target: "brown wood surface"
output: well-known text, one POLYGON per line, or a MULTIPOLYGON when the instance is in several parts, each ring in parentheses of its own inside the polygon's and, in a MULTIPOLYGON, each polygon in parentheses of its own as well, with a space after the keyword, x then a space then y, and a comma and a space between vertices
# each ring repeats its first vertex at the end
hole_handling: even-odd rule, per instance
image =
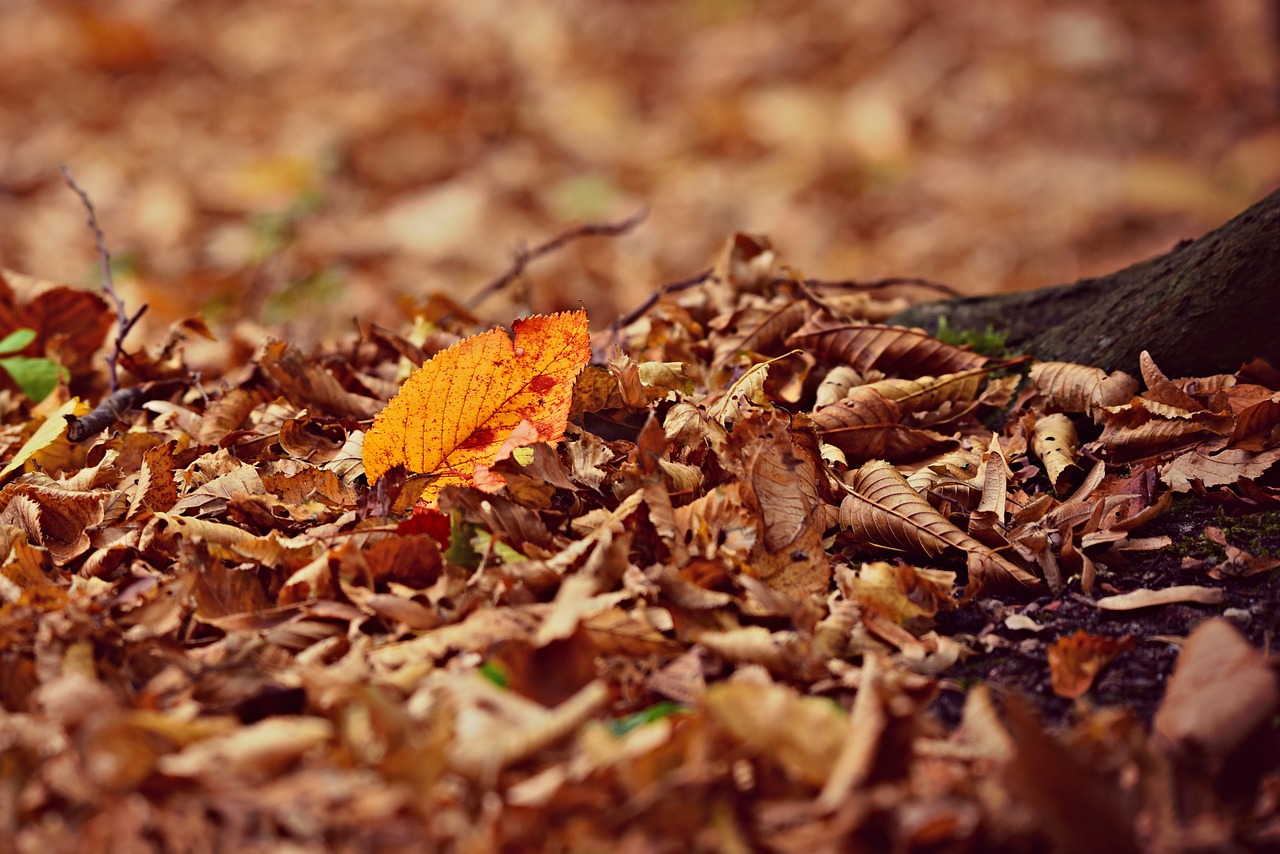
POLYGON ((1256 356, 1280 367, 1280 191, 1276 191, 1222 226, 1197 240, 1185 241, 1167 253, 1105 276, 1037 290, 920 304, 894 317, 890 322, 936 330, 941 316, 953 330, 984 330, 987 326, 1008 331, 1008 346, 1043 359, 1073 361, 1137 374, 1139 352, 1149 349, 1158 364, 1169 376, 1192 376, 1234 371, 1256 356))

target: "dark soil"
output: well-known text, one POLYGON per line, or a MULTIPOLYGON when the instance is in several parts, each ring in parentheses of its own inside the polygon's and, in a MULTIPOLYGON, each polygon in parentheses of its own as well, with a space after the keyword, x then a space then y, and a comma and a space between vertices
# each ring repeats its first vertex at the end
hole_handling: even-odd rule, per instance
POLYGON ((943 689, 932 708, 949 726, 958 723, 967 687, 983 681, 1000 692, 1014 690, 1031 699, 1046 720, 1061 721, 1069 716, 1077 704, 1127 707, 1149 724, 1161 701, 1180 650, 1179 642, 1202 620, 1217 615, 1228 616, 1259 649, 1271 646, 1280 616, 1280 569, 1244 578, 1213 580, 1206 572, 1224 558, 1223 550, 1203 536, 1205 526, 1221 527, 1230 543, 1255 555, 1280 556, 1280 511, 1232 516, 1216 506, 1190 497, 1176 501, 1173 510, 1144 527, 1139 536, 1169 535, 1174 544, 1161 551, 1126 555, 1126 562, 1101 573, 1093 593, 1084 595, 1074 583, 1056 597, 1047 596, 1028 602, 979 601, 941 618, 938 631, 951 634, 981 652, 943 674, 943 689), (1135 648, 1118 655, 1099 675, 1089 692, 1079 700, 1064 699, 1053 694, 1046 650, 1057 638, 1081 630, 1100 636, 1132 636, 1135 648), (1186 584, 1221 587, 1226 600, 1219 606, 1176 604, 1122 612, 1103 611, 1094 604, 1098 597, 1144 588, 1157 589, 1186 584), (1045 628, 1037 632, 1009 630, 1003 620, 1014 612, 1028 615, 1045 628), (1182 568, 1184 556, 1204 560, 1204 566, 1191 572, 1182 568))

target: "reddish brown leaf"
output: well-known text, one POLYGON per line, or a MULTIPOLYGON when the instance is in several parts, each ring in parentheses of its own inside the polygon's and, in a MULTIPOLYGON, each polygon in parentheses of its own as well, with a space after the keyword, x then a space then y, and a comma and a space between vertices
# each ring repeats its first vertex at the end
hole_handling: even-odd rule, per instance
POLYGON ((1247 451, 1261 451, 1275 446, 1280 440, 1280 392, 1268 398, 1248 405, 1237 414, 1235 427, 1228 441, 1227 447, 1247 451))
POLYGON ((1050 674, 1054 693, 1061 697, 1072 699, 1082 696, 1088 691, 1100 671, 1119 654, 1133 648, 1133 639, 1128 636, 1118 638, 1093 635, 1081 630, 1072 635, 1061 637, 1050 646, 1047 651, 1050 674))
POLYGON ((842 400, 817 410, 811 417, 818 432, 822 439, 845 452, 851 462, 872 459, 898 459, 919 454, 948 442, 948 437, 935 432, 908 427, 900 423, 902 412, 899 406, 868 387, 855 388, 842 400))
POLYGON ((43 356, 50 345, 58 355, 58 360, 77 377, 92 369, 91 361, 104 342, 114 320, 105 300, 98 294, 53 283, 0 268, 0 338, 20 328, 30 328, 36 331, 37 338, 28 349, 28 355, 43 356))
POLYGON ((1138 382, 1131 377, 1118 371, 1108 375, 1100 369, 1064 362, 1037 362, 1031 368, 1030 377, 1039 393, 1044 396, 1050 406, 1068 413, 1092 413, 1099 407, 1116 406, 1127 402, 1138 392, 1138 382))
POLYGON ((801 348, 821 360, 843 362, 862 372, 875 368, 905 376, 914 377, 972 370, 983 366, 991 360, 979 354, 942 343, 919 330, 873 324, 842 322, 820 311, 810 317, 803 327, 788 338, 787 345, 801 348))
POLYGON ((930 506, 890 464, 877 460, 863 465, 848 484, 848 493, 840 507, 840 525, 868 545, 935 557, 950 549, 956 549, 968 555, 970 584, 975 590, 1008 587, 1027 589, 1038 587, 1040 583, 1034 576, 991 550, 959 529, 930 506))
POLYGON ((1263 655, 1251 645, 1228 620, 1213 618, 1205 621, 1187 638, 1154 723, 1154 730, 1163 748, 1191 764, 1207 764, 1214 770, 1241 745, 1251 732, 1273 716, 1280 705, 1280 690, 1274 670, 1263 655))

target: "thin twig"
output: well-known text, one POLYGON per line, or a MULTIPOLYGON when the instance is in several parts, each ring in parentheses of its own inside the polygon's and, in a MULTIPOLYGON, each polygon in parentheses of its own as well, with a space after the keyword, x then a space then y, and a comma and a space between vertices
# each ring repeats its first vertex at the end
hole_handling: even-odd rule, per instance
POLYGON ((82 416, 64 415, 68 425, 67 436, 70 442, 78 443, 94 436, 123 418, 132 409, 146 402, 172 393, 184 381, 179 379, 153 381, 119 390, 100 401, 94 409, 82 416))
POLYGON ((665 284, 656 290, 641 304, 627 314, 614 320, 610 325, 608 343, 593 347, 593 364, 603 364, 608 350, 618 342, 622 328, 633 323, 653 308, 662 296, 689 289, 707 281, 714 275, 714 269, 710 268, 685 279, 665 284))
POLYGON ((117 321, 117 331, 112 352, 106 358, 109 371, 110 390, 113 394, 119 390, 119 385, 117 365, 123 353, 124 339, 149 307, 145 304, 132 316, 128 315, 123 301, 115 290, 111 269, 110 255, 106 247, 105 236, 98 223, 95 208, 89 196, 76 182, 67 166, 63 163, 60 168, 67 185, 80 199, 87 212, 88 224, 94 235, 100 260, 104 291, 114 304, 117 321))
POLYGON ((94 409, 82 416, 64 415, 68 425, 67 435, 70 442, 78 443, 96 435, 119 420, 140 402, 144 400, 146 393, 143 386, 132 386, 113 393, 101 401, 94 409))
MULTIPOLYGON (((838 280, 832 281, 816 279, 803 279, 802 282, 805 286, 816 289, 849 290, 859 290, 872 291, 902 285, 912 285, 936 291, 953 298, 958 298, 964 295, 950 285, 916 277, 890 277, 874 280, 863 281, 853 280, 838 280)), ((783 278, 773 280, 773 285, 782 285, 795 280, 783 278)))
POLYGON ((529 263, 538 258, 561 248, 574 240, 594 236, 616 236, 626 233, 640 223, 648 213, 644 207, 625 220, 614 223, 588 223, 565 232, 531 249, 520 249, 516 251, 514 261, 509 269, 468 299, 465 304, 467 308, 474 309, 485 300, 504 289, 523 274, 529 263))
POLYGON ((612 325, 614 329, 624 327, 636 321, 651 309, 662 296, 685 290, 700 284, 711 278, 715 269, 709 268, 699 273, 685 279, 663 285, 655 291, 639 306, 627 314, 614 321, 612 325))

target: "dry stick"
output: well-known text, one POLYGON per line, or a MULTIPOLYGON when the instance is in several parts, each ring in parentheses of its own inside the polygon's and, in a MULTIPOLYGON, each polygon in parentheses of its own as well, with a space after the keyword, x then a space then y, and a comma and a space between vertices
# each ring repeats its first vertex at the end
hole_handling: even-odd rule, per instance
MULTIPOLYGON (((812 291, 817 289, 866 290, 877 290, 900 285, 914 285, 938 291, 952 297, 963 296, 960 292, 948 285, 914 277, 891 277, 869 281, 845 280, 832 281, 813 279, 796 280, 785 278, 775 278, 771 284, 775 286, 786 284, 798 284, 815 303, 826 306, 812 291)), ((614 321, 612 325, 615 329, 626 326, 636 321, 651 309, 662 296, 690 288, 709 280, 715 272, 712 268, 685 279, 664 285, 651 294, 640 306, 614 321)))
POLYGON ((715 269, 709 268, 699 273, 685 279, 663 285, 651 294, 640 306, 613 322, 612 327, 615 331, 636 321, 656 305, 661 297, 671 293, 682 291, 703 283, 712 277, 715 269))
POLYGON ((104 399, 92 410, 83 416, 64 415, 68 425, 67 434, 68 440, 73 443, 78 443, 95 435, 113 424, 127 412, 143 401, 145 394, 143 386, 134 386, 114 392, 104 399))
POLYGON ((67 186, 79 196, 87 212, 89 225, 94 235, 100 260, 104 291, 113 302, 116 310, 117 330, 113 350, 106 358, 109 370, 110 391, 114 394, 119 391, 117 364, 123 353, 124 339, 149 306, 145 303, 131 318, 127 313, 123 301, 115 290, 110 265, 110 256, 105 244, 105 237, 97 221, 94 205, 88 195, 75 181, 68 167, 64 163, 60 168, 67 186))
POLYGON ((80 417, 69 415, 64 416, 68 424, 67 436, 69 441, 77 443, 96 435, 124 417, 132 409, 146 402, 170 395, 184 383, 187 379, 167 379, 147 382, 119 390, 100 401, 94 409, 80 417))
MULTIPOLYGON (((810 288, 818 289, 861 290, 872 291, 900 285, 911 285, 925 288, 939 292, 953 298, 958 298, 964 295, 951 286, 918 277, 891 277, 868 281, 848 280, 831 281, 816 279, 802 279, 801 283, 810 288)), ((773 279, 773 285, 779 285, 794 281, 785 278, 773 279)))
POLYGON ((466 308, 473 309, 485 300, 504 289, 521 276, 530 262, 561 248, 574 240, 594 236, 616 236, 624 234, 643 221, 648 211, 643 207, 626 220, 614 223, 588 223, 565 232, 531 249, 518 249, 511 267, 500 276, 492 281, 465 302, 466 308))
POLYGON ((699 273, 682 280, 665 284, 657 289, 640 305, 627 314, 614 320, 610 325, 608 346, 593 347, 593 364, 603 364, 608 348, 617 344, 623 327, 630 325, 652 309, 662 296, 689 289, 707 281, 714 275, 714 269, 709 268, 699 273))

